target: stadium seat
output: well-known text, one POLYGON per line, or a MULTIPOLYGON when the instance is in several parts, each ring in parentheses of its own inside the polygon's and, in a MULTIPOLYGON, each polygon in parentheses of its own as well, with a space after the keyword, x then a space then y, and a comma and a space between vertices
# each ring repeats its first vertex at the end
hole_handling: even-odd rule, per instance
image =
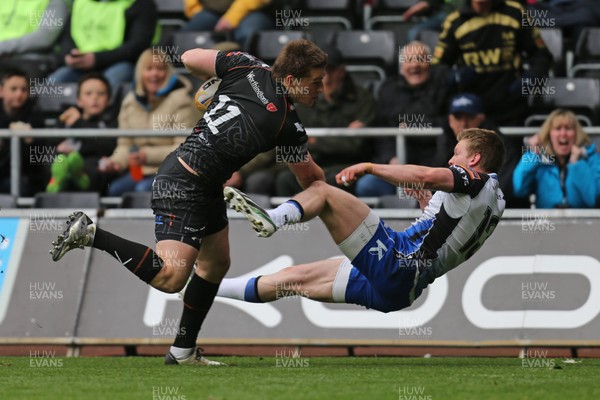
POLYGON ((275 59, 284 45, 291 40, 304 38, 308 38, 307 32, 303 31, 261 31, 253 33, 248 42, 249 53, 254 55, 266 63, 271 64, 275 59))
POLYGON ((414 18, 410 21, 403 21, 402 14, 410 7, 418 2, 418 0, 376 0, 375 5, 372 10, 371 15, 365 14, 365 29, 370 30, 389 30, 394 32, 396 36, 399 45, 405 45, 408 31, 418 23, 421 18, 414 18))
POLYGON ((600 77, 600 28, 585 28, 580 35, 576 45, 574 57, 573 65, 568 72, 569 77, 600 77))
POLYGON ((24 71, 30 78, 39 79, 44 78, 57 68, 57 57, 53 54, 23 54, 3 59, 0 63, 0 71, 2 68, 11 67, 18 68, 24 71))
POLYGON ((351 30, 355 24, 356 12, 356 0, 304 0, 304 4, 300 18, 308 18, 308 25, 312 32, 320 32, 324 30, 330 31, 331 30, 351 30))
POLYGON ((409 31, 418 24, 418 22, 412 21, 402 22, 401 20, 393 19, 389 16, 382 16, 380 17, 373 17, 369 23, 372 30, 377 31, 389 31, 393 32, 398 46, 402 46, 408 42, 407 37, 409 31))
POLYGON ((168 45, 172 44, 173 35, 186 23, 186 18, 184 14, 184 0, 155 0, 157 8, 159 20, 158 21, 161 31, 160 36, 159 45, 168 45))
POLYGON ((433 54, 433 52, 438 42, 438 37, 439 39, 440 32, 432 30, 421 30, 417 36, 417 40, 425 44, 429 47, 431 54, 433 54))
POLYGON ((402 13, 412 6, 419 2, 419 0, 378 0, 376 4, 376 10, 380 10, 384 12, 402 13))
POLYGON ((122 201, 119 208, 142 208, 146 209, 151 207, 151 200, 152 192, 127 192, 122 195, 122 201))
POLYGON ((64 83, 48 84, 44 81, 40 84, 34 85, 30 88, 30 92, 33 97, 37 98, 37 108, 45 122, 46 126, 55 126, 58 122, 58 118, 59 114, 69 107, 76 105, 77 91, 77 83, 72 82, 64 83))
POLYGON ((385 79, 388 73, 393 72, 397 67, 397 47, 393 32, 377 31, 341 31, 335 33, 333 39, 333 43, 339 50, 347 65, 347 69, 358 82, 364 79, 385 79))
POLYGON ((395 194, 392 195, 385 195, 379 197, 379 201, 376 207, 378 208, 393 209, 409 209, 418 208, 418 200, 411 198, 410 199, 402 198, 395 194))
POLYGON ((96 192, 66 192, 52 193, 40 192, 35 194, 34 199, 33 208, 79 208, 96 209, 100 208, 100 195, 96 192))
POLYGON ((526 120, 526 124, 531 124, 534 117, 538 119, 548 114, 556 108, 567 108, 580 115, 579 119, 590 119, 586 124, 593 125, 600 123, 600 80, 591 78, 548 78, 545 85, 541 90, 540 95, 529 96, 529 106, 534 114, 526 120))
POLYGON ((17 208, 17 206, 16 197, 12 195, 6 194, 0 194, 0 210, 2 209, 6 209, 17 208))
POLYGON ((566 72, 566 68, 564 50, 564 41, 562 29, 540 29, 540 34, 553 58, 553 63, 552 70, 555 76, 559 77, 564 76, 566 72))
POLYGON ((121 83, 117 89, 112 92, 111 97, 111 103, 114 108, 119 109, 122 102, 124 98, 129 92, 133 90, 133 82, 124 82, 126 83, 121 83))
POLYGON ((180 0, 154 0, 155 4, 156 4, 159 15, 170 14, 183 14, 184 10, 184 1, 180 0))
POLYGON ((173 39, 173 46, 175 47, 175 51, 178 55, 182 55, 185 51, 196 48, 200 47, 205 48, 212 48, 216 43, 214 36, 212 31, 198 31, 196 32, 178 32, 174 34, 173 39))

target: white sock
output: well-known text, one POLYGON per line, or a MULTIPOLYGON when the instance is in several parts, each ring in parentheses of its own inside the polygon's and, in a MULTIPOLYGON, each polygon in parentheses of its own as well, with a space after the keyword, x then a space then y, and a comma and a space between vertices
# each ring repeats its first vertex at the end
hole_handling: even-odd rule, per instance
POLYGON ((231 279, 223 279, 220 284, 217 294, 217 296, 222 297, 235 299, 244 301, 245 288, 250 278, 233 278, 231 279))
POLYGON ((184 359, 190 356, 194 352, 194 348, 181 348, 173 346, 171 346, 170 349, 170 353, 177 359, 184 359))
POLYGON ((278 229, 282 227, 283 225, 296 223, 301 221, 302 215, 299 209, 296 205, 290 202, 287 202, 280 205, 276 208, 271 210, 267 210, 267 213, 278 229))

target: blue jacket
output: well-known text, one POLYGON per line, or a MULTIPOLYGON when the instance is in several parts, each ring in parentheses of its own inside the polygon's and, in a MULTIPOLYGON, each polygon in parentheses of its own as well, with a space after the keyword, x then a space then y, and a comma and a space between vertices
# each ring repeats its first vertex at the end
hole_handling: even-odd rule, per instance
POLYGON ((567 206, 571 208, 590 208, 595 207, 596 199, 600 194, 600 155, 595 151, 597 147, 593 144, 585 147, 587 158, 581 159, 575 163, 568 163, 566 177, 564 185, 566 204, 563 204, 563 192, 559 168, 553 160, 549 160, 550 156, 543 156, 527 151, 521 158, 513 173, 514 194, 518 197, 526 197, 535 192, 537 208, 554 208, 558 206, 567 206))

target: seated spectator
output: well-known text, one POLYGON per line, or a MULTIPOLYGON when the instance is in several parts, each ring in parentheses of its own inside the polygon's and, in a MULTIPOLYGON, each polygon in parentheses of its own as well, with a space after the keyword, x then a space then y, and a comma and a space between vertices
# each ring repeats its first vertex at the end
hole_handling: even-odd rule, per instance
MULTIPOLYGON (((401 49, 400 58, 400 75, 388 78, 381 86, 378 96, 380 100, 378 108, 378 125, 388 127, 400 127, 425 131, 433 127, 441 127, 445 122, 449 93, 447 88, 448 68, 444 66, 431 66, 431 55, 427 45, 416 41, 407 44, 401 49)), ((436 137, 413 137, 405 138, 406 164, 432 165, 432 156, 436 150, 436 137)), ((365 175, 356 182, 355 194, 362 197, 387 195, 395 193, 395 188, 374 176, 370 175, 365 175)), ((396 163, 396 139, 392 137, 374 140, 375 157, 372 161, 378 163, 396 163)))
POLYGON ((441 31, 443 22, 449 13, 455 10, 463 4, 463 0, 422 0, 409 7, 402 15, 404 22, 409 20, 414 16, 427 12, 431 15, 423 21, 419 23, 414 27, 410 29, 407 35, 407 41, 410 42, 416 40, 420 31, 425 30, 441 31))
MULTIPOLYGON (((69 138, 61 141, 56 147, 56 152, 59 154, 51 166, 51 179, 46 189, 48 192, 71 191, 97 191, 103 194, 106 190, 107 182, 104 174, 98 173, 98 165, 100 159, 111 155, 116 146, 116 137, 97 137, 69 138)), ((110 85, 104 76, 98 73, 90 73, 82 78, 79 83, 77 93, 77 107, 69 107, 59 118, 65 128, 93 128, 97 129, 117 127, 114 116, 109 110, 110 94, 110 85)))
POLYGON ((181 31, 214 31, 232 35, 230 39, 238 43, 244 50, 248 50, 246 45, 248 40, 254 32, 264 30, 274 29, 274 25, 272 19, 269 14, 263 9, 270 4, 272 0, 228 0, 224 1, 214 0, 184 0, 185 10, 185 14, 190 20, 187 24, 182 27, 181 31))
MULTIPOLYGON (((0 114, 0 129, 27 129, 43 127, 43 123, 34 109, 35 103, 30 96, 30 81, 26 73, 20 70, 11 68, 0 72, 0 97, 1 101, 0 114)), ((25 195, 33 194, 40 186, 39 181, 41 164, 36 158, 32 163, 29 156, 31 151, 37 154, 38 146, 45 142, 40 139, 35 139, 26 138, 21 143, 21 180, 19 184, 20 194, 25 195)), ((10 138, 0 138, 0 193, 9 193, 11 185, 11 157, 10 138)))
MULTIPOLYGON (((358 129, 369 125, 376 119, 376 102, 370 92, 355 83, 347 72, 341 54, 336 48, 328 46, 322 48, 328 55, 326 74, 323 80, 323 91, 312 108, 300 105, 295 105, 299 117, 305 127, 341 127, 358 129)), ((327 183, 349 191, 348 187, 339 186, 336 182, 335 175, 342 169, 367 158, 371 154, 365 154, 366 138, 356 137, 308 137, 308 148, 312 157, 324 170, 327 183)), ((276 177, 276 196, 291 196, 302 190, 294 176, 289 169, 285 169, 276 177)), ((277 148, 281 151, 282 159, 286 159, 286 150, 277 148)))
MULTIPOLYGON (((154 130, 158 132, 171 129, 188 130, 194 127, 200 115, 190 94, 192 88, 191 84, 186 78, 176 75, 173 68, 164 57, 156 57, 157 52, 149 49, 142 53, 136 65, 135 76, 135 89, 126 95, 122 103, 118 119, 120 129, 143 129, 154 130)), ((155 173, 166 156, 175 149, 185 139, 182 137, 148 136, 146 137, 120 137, 117 142, 117 147, 111 156, 101 160, 101 171, 108 173, 116 173, 121 175, 109 185, 108 196, 119 196, 128 191, 150 191, 155 173)))
POLYGON ((433 165, 438 167, 447 166, 449 159, 453 156, 454 148, 457 143, 456 137, 461 130, 472 128, 481 128, 496 131, 503 140, 506 150, 506 159, 501 169, 497 171, 499 182, 507 203, 507 207, 516 208, 525 208, 529 206, 527 200, 516 198, 513 193, 513 171, 520 158, 522 141, 521 137, 503 135, 497 126, 486 118, 481 100, 478 96, 468 93, 464 93, 455 96, 451 102, 447 124, 445 124, 443 134, 437 137, 437 148, 433 165))
POLYGON ((538 134, 529 139, 529 145, 525 150, 514 172, 513 180, 515 196, 528 197, 532 194, 536 195, 535 204, 537 208, 590 208, 595 207, 597 197, 600 192, 600 156, 596 151, 596 147, 583 130, 575 115, 569 110, 557 109, 550 114, 542 126, 538 134))
POLYGON ((445 21, 434 54, 433 63, 456 67, 451 83, 457 91, 474 93, 482 98, 487 118, 500 126, 522 126, 527 114, 527 88, 537 81, 533 78, 542 78, 547 76, 552 58, 543 41, 537 28, 523 29, 522 22, 526 10, 518 3, 504 0, 465 0, 465 6, 449 14, 445 21), (530 66, 526 72, 522 66, 525 62, 530 66))
POLYGON ((120 83, 132 81, 134 64, 141 53, 150 46, 154 35, 157 22, 157 12, 154 0, 108 1, 74 0, 72 13, 67 22, 61 52, 61 58, 65 64, 48 77, 56 82, 76 82, 89 71, 101 71, 109 82, 113 91, 117 90, 120 83))
POLYGON ((5 0, 0 3, 0 21, 2 21, 2 29, 0 29, 0 59, 22 54, 39 53, 50 53, 63 28, 66 21, 68 12, 65 0, 50 0, 45 3, 38 1, 11 1, 5 0))

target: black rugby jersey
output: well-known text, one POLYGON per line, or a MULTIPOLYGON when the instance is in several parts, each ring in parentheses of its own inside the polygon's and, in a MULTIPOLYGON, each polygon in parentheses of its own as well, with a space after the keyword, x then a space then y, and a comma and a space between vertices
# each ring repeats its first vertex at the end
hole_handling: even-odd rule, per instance
POLYGON ((222 80, 212 102, 187 139, 176 151, 176 155, 180 157, 193 169, 212 183, 222 184, 237 170, 260 153, 272 149, 277 146, 286 146, 288 153, 292 152, 300 159, 307 159, 307 136, 291 101, 285 94, 285 88, 272 77, 270 67, 266 64, 253 56, 243 52, 219 52, 216 57, 215 68, 217 76, 222 80))

